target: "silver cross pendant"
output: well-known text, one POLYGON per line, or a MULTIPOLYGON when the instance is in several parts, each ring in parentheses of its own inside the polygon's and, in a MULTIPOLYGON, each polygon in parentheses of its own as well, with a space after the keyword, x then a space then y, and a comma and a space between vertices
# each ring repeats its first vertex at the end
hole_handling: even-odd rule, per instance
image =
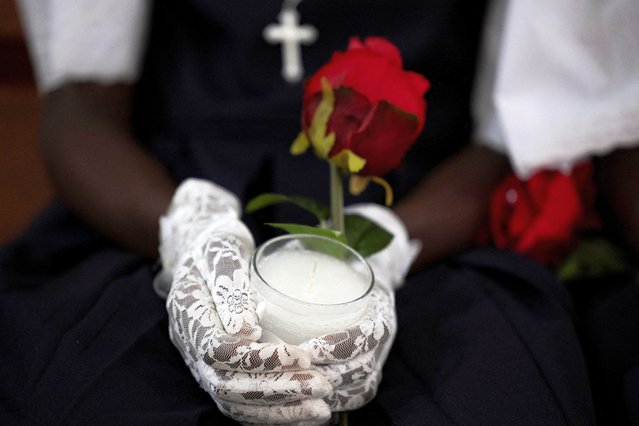
POLYGON ((317 39, 318 33, 315 27, 311 25, 299 25, 300 16, 296 8, 299 1, 284 1, 282 9, 278 16, 279 20, 279 24, 270 24, 263 30, 263 36, 268 43, 275 44, 281 43, 282 47, 282 76, 287 82, 294 83, 298 82, 304 77, 304 71, 301 54, 301 44, 307 45, 311 44, 317 39))

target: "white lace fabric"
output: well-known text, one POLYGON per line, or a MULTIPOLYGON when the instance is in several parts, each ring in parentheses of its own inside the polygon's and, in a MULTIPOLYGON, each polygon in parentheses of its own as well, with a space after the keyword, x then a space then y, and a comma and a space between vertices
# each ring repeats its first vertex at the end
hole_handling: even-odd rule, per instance
POLYGON ((207 181, 188 180, 178 188, 168 212, 161 220, 161 256, 165 270, 173 272, 172 283, 166 302, 169 319, 169 336, 200 386, 208 392, 223 413, 245 424, 283 424, 312 425, 325 423, 332 413, 360 408, 374 397, 381 379, 381 370, 395 335, 397 327, 392 286, 403 279, 410 263, 389 274, 378 269, 393 265, 394 259, 407 257, 404 249, 415 255, 405 234, 398 239, 403 249, 389 248, 381 252, 373 267, 376 274, 388 277, 384 285, 377 283, 371 294, 367 310, 359 322, 346 329, 312 339, 299 345, 259 342, 262 333, 248 273, 248 260, 254 249, 251 234, 239 219, 239 202, 231 193, 207 181))
POLYGON ((325 335, 303 343, 299 346, 311 354, 313 368, 328 380, 333 390, 324 400, 332 411, 346 411, 360 408, 375 397, 382 375, 382 368, 392 345, 397 328, 394 300, 394 292, 377 284, 371 295, 368 311, 359 323, 345 330, 325 335))
POLYGON ((312 369, 310 355, 301 348, 292 345, 257 342, 261 335, 248 275, 248 259, 254 248, 251 234, 239 219, 239 202, 231 193, 210 182, 191 179, 183 183, 176 192, 168 212, 161 220, 161 255, 164 267, 174 274, 166 304, 169 318, 169 335, 196 380, 211 396, 221 411, 233 418, 244 423, 269 424, 297 423, 302 424, 321 424, 330 418, 332 412, 323 400, 333 389, 320 373, 312 369))
POLYGON ((236 334, 228 334, 215 308, 213 297, 195 264, 188 262, 178 268, 167 302, 169 317, 169 335, 201 387, 209 393, 222 412, 239 421, 250 423, 277 424, 290 420, 322 423, 330 417, 330 410, 322 400, 331 392, 331 386, 321 374, 311 369, 310 356, 299 347, 283 344, 261 343, 256 341, 260 334, 257 328, 246 325, 236 334))

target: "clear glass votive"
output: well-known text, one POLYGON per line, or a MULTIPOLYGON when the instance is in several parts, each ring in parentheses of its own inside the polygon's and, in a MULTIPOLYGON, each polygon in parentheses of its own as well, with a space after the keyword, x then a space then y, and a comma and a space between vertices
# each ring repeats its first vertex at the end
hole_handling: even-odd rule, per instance
POLYGON ((251 284, 255 290, 261 316, 260 324, 265 331, 288 343, 297 344, 330 332, 342 330, 356 323, 364 315, 374 283, 373 272, 366 260, 354 250, 345 244, 329 238, 305 234, 291 234, 274 238, 259 246, 252 257, 250 267, 251 284))

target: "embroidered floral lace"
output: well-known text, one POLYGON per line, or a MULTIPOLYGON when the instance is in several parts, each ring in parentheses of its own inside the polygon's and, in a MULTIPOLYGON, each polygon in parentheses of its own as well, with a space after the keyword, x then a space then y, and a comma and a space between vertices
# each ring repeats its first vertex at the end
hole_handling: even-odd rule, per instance
POLYGON ((197 381, 211 396, 223 413, 245 424, 288 424, 309 425, 326 423, 333 412, 359 408, 373 398, 381 378, 381 369, 396 330, 393 293, 388 288, 376 287, 372 294, 368 311, 359 323, 346 330, 312 339, 298 346, 260 342, 261 333, 248 275, 248 260, 254 248, 251 234, 239 219, 239 204, 236 198, 225 190, 209 182, 190 179, 178 188, 169 211, 161 220, 161 256, 165 270, 173 273, 172 284, 166 301, 170 337, 197 381))

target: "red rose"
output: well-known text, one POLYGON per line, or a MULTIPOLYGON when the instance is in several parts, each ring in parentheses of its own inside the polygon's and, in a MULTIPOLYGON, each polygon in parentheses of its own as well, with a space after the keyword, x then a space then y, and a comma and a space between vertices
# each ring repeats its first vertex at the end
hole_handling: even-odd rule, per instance
POLYGON ((382 38, 370 37, 361 42, 358 38, 351 39, 347 51, 335 53, 329 62, 318 70, 306 83, 303 103, 302 124, 303 131, 292 148, 293 153, 304 152, 310 145, 320 157, 328 159, 347 172, 365 176, 382 176, 398 166, 424 126, 426 105, 424 95, 429 87, 429 82, 420 74, 403 70, 400 53, 394 45, 382 38))
POLYGON ((496 189, 493 193, 489 210, 490 232, 494 244, 498 247, 512 250, 527 255, 544 264, 551 266, 557 265, 569 251, 576 246, 579 233, 595 226, 599 223, 594 209, 595 189, 592 177, 592 167, 590 163, 583 163, 575 168, 570 175, 555 171, 540 171, 526 181, 522 181, 513 174, 509 175, 496 189))

